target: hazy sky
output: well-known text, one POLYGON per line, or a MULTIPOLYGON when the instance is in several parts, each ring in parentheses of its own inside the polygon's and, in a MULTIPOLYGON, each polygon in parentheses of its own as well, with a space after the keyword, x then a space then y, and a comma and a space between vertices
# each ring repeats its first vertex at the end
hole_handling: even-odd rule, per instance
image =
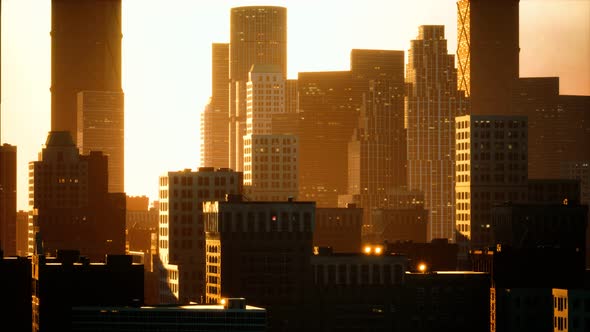
MULTIPOLYGON (((288 7, 288 76, 295 79, 299 71, 346 70, 349 66, 349 53, 352 48, 365 48, 407 50, 411 39, 416 38, 418 26, 426 24, 445 24, 450 53, 456 53, 456 0, 369 0, 357 1, 327 0, 255 1, 184 0, 123 0, 123 87, 125 94, 126 191, 130 195, 147 195, 157 200, 158 175, 166 171, 199 167, 199 115, 211 93, 211 42, 229 42, 229 20, 230 8, 243 5, 279 5, 288 7)), ((27 209, 27 162, 36 160, 50 129, 50 0, 2 0, 2 127, 1 142, 18 145, 18 209, 27 209)), ((590 95, 590 0, 520 0, 520 76, 560 76, 562 94, 590 95)))

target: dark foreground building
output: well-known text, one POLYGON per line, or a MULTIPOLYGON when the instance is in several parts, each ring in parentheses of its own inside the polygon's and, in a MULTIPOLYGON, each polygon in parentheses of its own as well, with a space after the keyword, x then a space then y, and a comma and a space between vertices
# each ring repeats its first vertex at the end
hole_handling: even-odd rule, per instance
POLYGON ((26 257, 3 257, 2 249, 0 252, 0 280, 2 299, 2 325, 9 326, 11 331, 20 332, 30 332, 32 324, 31 317, 32 317, 31 310, 32 306, 31 301, 31 259, 26 257))
POLYGON ((261 332, 266 331, 266 313, 265 309, 246 305, 245 299, 241 298, 227 299, 225 305, 185 305, 126 307, 73 307, 72 312, 72 331, 77 332, 101 331, 106 332, 124 332, 129 331, 156 332, 181 332, 228 331, 261 332))
POLYGON ((315 218, 315 203, 287 201, 283 202, 256 202, 242 201, 241 195, 231 195, 226 202, 206 202, 203 207, 206 238, 206 299, 208 303, 218 304, 222 298, 244 296, 255 305, 266 308, 268 312, 269 331, 297 331, 308 330, 308 326, 313 323, 301 318, 301 312, 308 310, 304 306, 304 301, 309 292, 310 266, 310 258, 312 254, 312 236, 315 218))
POLYGON ((46 257, 38 248, 38 254, 33 255, 33 288, 32 292, 33 322, 33 331, 69 331, 72 315, 72 307, 81 306, 137 306, 143 304, 143 265, 133 264, 131 256, 119 255, 107 256, 106 263, 92 263, 85 257, 81 257, 77 251, 58 251, 57 257, 46 257))

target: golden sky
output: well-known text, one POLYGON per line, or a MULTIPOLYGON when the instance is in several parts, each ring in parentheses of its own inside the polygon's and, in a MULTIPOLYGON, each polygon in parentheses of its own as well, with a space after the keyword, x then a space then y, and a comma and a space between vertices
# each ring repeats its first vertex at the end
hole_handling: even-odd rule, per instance
MULTIPOLYGON (((286 1, 152 0, 123 0, 123 87, 125 95, 126 192, 131 195, 147 195, 156 200, 158 175, 167 171, 199 167, 199 116, 211 92, 211 42, 229 42, 229 8, 245 5, 280 5, 288 8, 288 76, 295 79, 299 71, 347 70, 349 65, 349 53, 352 48, 407 50, 421 24, 444 24, 450 53, 456 53, 456 0, 298 0, 286 1)), ((50 129, 50 0, 2 0, 2 143, 18 145, 18 209, 27 209, 27 162, 36 160, 50 129)), ((590 0, 520 0, 520 76, 560 76, 562 94, 590 95, 590 0)))

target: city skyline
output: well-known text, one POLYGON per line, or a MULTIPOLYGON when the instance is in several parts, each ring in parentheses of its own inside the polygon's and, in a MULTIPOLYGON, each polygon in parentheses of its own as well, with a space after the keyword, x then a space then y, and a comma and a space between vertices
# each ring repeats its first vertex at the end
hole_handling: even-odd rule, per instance
MULTIPOLYGON (((251 1, 232 1, 222 4, 180 1, 166 8, 157 7, 158 1, 140 2, 123 2, 123 87, 126 94, 126 192, 131 195, 148 195, 152 200, 157 198, 157 177, 167 171, 199 167, 199 117, 211 93, 211 42, 228 42, 230 7, 255 4, 251 1), (150 26, 151 19, 161 23, 150 26)), ((419 25, 445 24, 449 54, 456 54, 456 5, 454 1, 422 1, 410 4, 399 2, 375 1, 338 7, 339 14, 326 24, 322 22, 329 7, 337 4, 333 1, 323 1, 312 8, 310 2, 271 1, 272 5, 285 6, 288 10, 288 78, 295 78, 298 72, 309 71, 347 70, 350 50, 354 48, 369 48, 407 51, 419 25), (345 24, 355 18, 366 19, 366 24, 345 24), (383 7, 380 11, 370 10, 383 7)), ((50 1, 41 6, 33 1, 3 1, 3 44, 2 143, 18 145, 18 209, 26 209, 27 162, 36 160, 50 127, 50 1), (15 21, 29 14, 30 20, 15 21), (20 26, 32 22, 31 26, 20 26)), ((561 94, 590 95, 590 76, 582 74, 590 72, 590 21, 586 14, 590 8, 590 1, 524 1, 520 1, 520 76, 560 76, 561 94), (560 52, 577 39, 576 52, 560 52)))

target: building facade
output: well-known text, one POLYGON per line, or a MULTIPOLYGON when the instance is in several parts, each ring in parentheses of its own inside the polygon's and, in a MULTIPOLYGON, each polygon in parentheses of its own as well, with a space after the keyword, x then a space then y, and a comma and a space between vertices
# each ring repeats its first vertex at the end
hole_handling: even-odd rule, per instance
POLYGON ((455 171, 455 117, 465 113, 465 102, 462 92, 457 91, 457 75, 454 56, 448 53, 444 30, 444 26, 420 26, 417 38, 411 41, 406 72, 408 88, 406 99, 405 121, 407 130, 408 188, 423 191, 425 196, 425 207, 429 212, 428 239, 445 238, 454 241, 455 217, 454 179, 455 171))
POLYGON ((456 117, 456 173, 455 202, 456 216, 456 233, 460 254, 465 258, 469 246, 473 248, 489 245, 492 239, 491 220, 491 209, 494 204, 501 203, 508 201, 516 203, 526 201, 528 196, 528 183, 527 162, 528 154, 527 121, 526 117, 516 116, 485 116, 468 115, 456 117))
POLYGON ((315 228, 313 234, 313 243, 314 247, 330 247, 333 253, 360 253, 362 250, 362 229, 363 225, 362 218, 362 209, 357 207, 353 204, 349 204, 346 208, 316 208, 316 217, 315 228))
POLYGON ((124 94, 120 92, 90 91, 82 91, 77 93, 77 145, 82 154, 88 154, 92 151, 102 151, 108 158, 108 167, 109 179, 108 188, 109 192, 124 192, 124 94))
POLYGON ((242 294, 257 306, 261 306, 267 309, 269 330, 274 331, 286 330, 293 331, 305 329, 306 320, 293 319, 293 313, 301 309, 309 292, 310 264, 310 257, 312 253, 312 239, 315 217, 315 203, 290 201, 280 202, 254 202, 242 201, 240 196, 234 197, 230 196, 227 202, 208 202, 204 205, 207 257, 206 262, 206 287, 208 303, 219 303, 220 299, 228 297, 235 297, 237 293, 242 294))
POLYGON ((226 168, 218 169, 202 167, 198 171, 186 170, 175 172, 168 172, 159 178, 159 215, 158 248, 160 263, 160 303, 182 303, 186 304, 190 302, 204 303, 205 251, 205 236, 202 215, 202 202, 224 200, 227 194, 241 194, 243 178, 241 173, 226 168))

